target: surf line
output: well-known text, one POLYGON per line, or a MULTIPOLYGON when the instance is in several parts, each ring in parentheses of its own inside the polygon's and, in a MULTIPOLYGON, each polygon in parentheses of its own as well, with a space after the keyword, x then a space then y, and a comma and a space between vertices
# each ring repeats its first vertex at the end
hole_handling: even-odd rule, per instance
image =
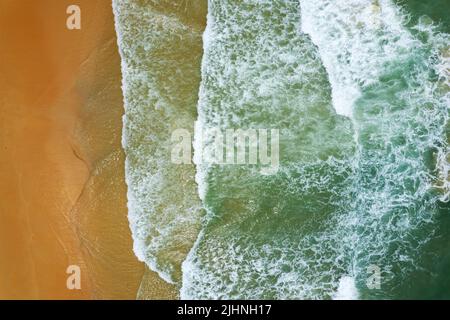
POLYGON ((177 312, 178 315, 196 315, 203 316, 206 318, 208 318, 210 314, 212 307, 207 307, 197 306, 193 307, 186 304, 182 305, 184 306, 179 306, 177 312))

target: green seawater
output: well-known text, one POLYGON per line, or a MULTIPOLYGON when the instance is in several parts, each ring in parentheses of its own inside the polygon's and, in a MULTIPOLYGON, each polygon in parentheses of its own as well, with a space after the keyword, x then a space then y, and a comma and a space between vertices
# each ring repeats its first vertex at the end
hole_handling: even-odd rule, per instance
POLYGON ((280 146, 281 166, 277 173, 262 175, 258 166, 215 165, 201 164, 197 167, 199 188, 207 214, 202 232, 190 256, 183 266, 183 280, 182 297, 195 298, 222 298, 226 299, 331 297, 339 278, 345 273, 336 220, 346 204, 340 196, 351 170, 350 160, 354 152, 353 131, 349 119, 336 114, 331 104, 330 89, 325 72, 315 47, 307 36, 300 32, 299 1, 210 1, 208 21, 205 39, 199 106, 199 121, 203 127, 238 128, 276 128, 280 130, 280 146))
POLYGON ((450 256, 449 151, 450 127, 448 123, 450 98, 449 1, 442 0, 209 0, 206 18, 206 2, 157 0, 117 0, 115 13, 123 64, 125 102, 124 133, 130 221, 137 255, 153 269, 179 286, 182 299, 450 299, 450 256), (193 130, 194 120, 196 124, 194 147, 196 160, 214 140, 211 136, 200 144, 200 133, 208 128, 279 130, 280 164, 276 171, 268 171, 260 164, 216 164, 198 161, 195 166, 170 164, 170 133, 179 127, 193 130), (208 24, 203 34, 204 18, 208 24))
MULTIPOLYGON (((423 266, 423 270, 416 270, 410 277, 400 288, 399 296, 414 299, 450 299, 450 278, 448 275, 450 271, 450 208, 449 203, 437 202, 436 225, 433 236, 423 250, 427 253, 419 257, 423 266)), ((395 3, 402 8, 409 15, 411 19, 408 25, 412 32, 418 32, 413 28, 421 19, 434 25, 436 32, 450 33, 450 2, 445 0, 422 1, 417 0, 395 1, 395 3)), ((447 143, 450 139, 450 127, 447 121, 447 126, 443 133, 447 138, 447 143)), ((435 164, 435 159, 431 156, 425 161, 431 169, 435 164)), ((446 48, 448 58, 448 51, 450 44, 447 37, 446 48)), ((447 99, 447 111, 449 106, 447 99)), ((445 88, 447 92, 449 88, 445 88)))
MULTIPOLYGON (((439 188, 434 187, 440 175, 438 159, 447 153, 446 126, 448 115, 448 96, 438 59, 446 49, 448 39, 423 18, 407 20, 402 10, 390 1, 210 1, 198 110, 201 127, 281 128, 281 166, 278 173, 267 176, 260 174, 257 168, 198 164, 197 174, 201 197, 207 212, 203 229, 194 248, 183 265, 183 285, 180 296, 188 298, 319 298, 352 298, 371 299, 432 297, 437 286, 448 288, 442 279, 448 242, 448 207, 439 188), (373 270, 379 271, 379 285, 372 287, 370 283, 373 270), (440 247, 439 255, 429 247, 440 247)), ((445 297, 448 292, 444 290, 435 297, 445 297)))
POLYGON ((421 0, 395 0, 395 2, 398 6, 403 8, 407 14, 409 14, 411 18, 410 22, 410 26, 416 25, 420 18, 424 17, 428 18, 435 24, 439 24, 439 29, 443 32, 450 33, 450 5, 449 1, 445 0, 419 1, 421 0))

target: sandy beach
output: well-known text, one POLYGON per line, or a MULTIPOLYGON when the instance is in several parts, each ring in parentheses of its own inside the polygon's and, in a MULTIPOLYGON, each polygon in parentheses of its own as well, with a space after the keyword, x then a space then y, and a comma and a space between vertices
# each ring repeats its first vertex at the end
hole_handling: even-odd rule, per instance
POLYGON ((144 273, 144 265, 137 261, 132 251, 132 241, 128 227, 123 163, 124 157, 121 147, 121 118, 123 111, 120 70, 111 3, 105 0, 90 0, 76 1, 81 8, 82 30, 67 30, 66 25, 66 9, 73 1, 53 0, 3 0, 0 4, 0 153, 0 299, 135 299, 144 273), (81 290, 68 290, 66 286, 67 275, 66 270, 69 265, 78 265, 81 269, 81 290))

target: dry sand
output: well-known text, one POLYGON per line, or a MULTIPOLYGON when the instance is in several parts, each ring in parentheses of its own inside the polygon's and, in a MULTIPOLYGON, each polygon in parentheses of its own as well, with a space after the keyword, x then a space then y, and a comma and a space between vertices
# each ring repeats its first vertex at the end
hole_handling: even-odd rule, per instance
MULTIPOLYGON (((132 251, 132 242, 126 216, 126 190, 123 167, 124 157, 120 144, 123 107, 120 85, 120 62, 117 50, 110 0, 78 0, 82 13, 82 30, 66 30, 66 8, 75 1, 55 0, 1 0, 0 5, 0 246, 0 299, 70 299, 111 298, 134 299, 139 289, 145 266, 137 261, 132 251), (66 269, 71 263, 81 266, 82 290, 68 290, 66 286, 66 269)), ((147 297, 173 298, 175 291, 150 272, 146 272, 146 280, 140 291, 157 282, 160 288, 147 297)))

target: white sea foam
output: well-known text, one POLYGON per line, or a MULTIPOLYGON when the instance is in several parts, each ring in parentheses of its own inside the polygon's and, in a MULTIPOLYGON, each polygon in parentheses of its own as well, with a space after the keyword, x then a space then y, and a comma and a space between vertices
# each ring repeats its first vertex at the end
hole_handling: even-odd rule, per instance
MULTIPOLYGON (((187 165, 183 166, 172 164, 170 160, 171 134, 177 128, 191 128, 195 120, 201 51, 201 26, 190 24, 189 19, 184 17, 185 9, 177 4, 164 1, 113 0, 113 5, 120 52, 122 60, 122 70, 125 113, 123 120, 123 145, 126 155, 126 180, 128 188, 128 216, 134 242, 133 247, 137 257, 168 282, 179 282, 181 277, 181 265, 197 236, 200 226, 200 220, 202 209, 194 179, 195 167, 187 165)), ((197 6, 200 2, 191 5, 197 6)))
MULTIPOLYGON (((354 164, 353 186, 348 190, 353 197, 352 208, 340 221, 343 230, 348 230, 342 240, 348 243, 347 251, 351 257, 350 271, 358 278, 365 277, 365 266, 376 263, 384 272, 383 290, 385 295, 393 294, 394 278, 400 282, 413 271, 421 268, 418 257, 427 254, 423 249, 436 230, 434 218, 438 208, 436 198, 433 194, 433 180, 440 175, 439 187, 448 190, 448 166, 446 158, 448 151, 445 126, 448 121, 448 93, 438 89, 439 83, 429 75, 434 70, 441 78, 441 85, 448 81, 448 75, 443 74, 444 59, 436 64, 436 58, 448 42, 448 36, 435 34, 431 27, 420 23, 416 27, 417 35, 406 27, 407 15, 389 0, 301 0, 302 30, 308 34, 317 46, 329 77, 333 92, 333 104, 338 113, 350 116, 354 125, 358 146, 354 164), (433 152, 436 156, 433 164, 441 168, 438 172, 432 168, 429 154, 433 152), (427 36, 425 41, 419 39, 420 33, 426 32, 427 36)), ((446 198, 448 193, 444 191, 441 199, 446 198)), ((365 292, 369 296, 374 292, 365 292)))
POLYGON ((335 295, 333 298, 335 300, 354 300, 358 299, 358 291, 356 287, 355 280, 354 278, 347 276, 345 276, 341 278, 339 282, 339 286, 335 295))
MULTIPOLYGON (((332 107, 329 88, 324 70, 310 40, 299 32, 298 1, 221 1, 209 1, 208 23, 204 36, 204 51, 198 109, 198 132, 207 127, 232 128, 272 128, 280 130, 280 154, 282 165, 277 174, 263 175, 257 166, 219 166, 197 163, 197 180, 200 196, 207 210, 204 229, 183 265, 183 285, 180 292, 182 299, 308 298, 331 297, 337 287, 341 271, 336 234, 329 234, 322 229, 333 228, 333 216, 338 209, 331 194, 336 195, 340 185, 331 183, 345 175, 350 165, 345 157, 352 153, 352 141, 350 121, 337 115, 332 107), (319 190, 327 190, 324 199, 314 199, 319 190)), ((195 150, 200 153, 201 144, 196 134, 195 150)))
POLYGON ((402 18, 397 12, 395 7, 386 3, 386 1, 360 0, 339 0, 335 1, 327 0, 323 1, 301 0, 302 30, 311 36, 312 40, 318 47, 323 62, 327 70, 332 88, 333 104, 339 114, 351 116, 354 102, 360 97, 361 89, 375 83, 383 71, 383 66, 397 56, 405 53, 414 45, 415 41, 404 29, 402 25, 402 18))
MULTIPOLYGON (((207 127, 234 128, 280 128, 282 166, 276 175, 263 176, 257 168, 219 167, 197 163, 196 190, 192 168, 186 171, 167 167, 170 151, 157 147, 167 145, 171 129, 191 126, 195 119, 196 90, 184 82, 197 78, 195 62, 183 60, 199 42, 201 29, 187 25, 175 15, 140 6, 141 0, 113 1, 122 62, 125 108, 123 144, 127 155, 126 165, 129 214, 136 255, 168 281, 178 281, 180 264, 197 235, 201 213, 197 192, 205 203, 207 213, 203 230, 183 264, 181 298, 356 298, 370 296, 371 292, 358 292, 356 283, 364 283, 366 265, 377 263, 383 272, 383 290, 389 295, 393 271, 400 280, 412 270, 420 269, 418 256, 435 230, 433 223, 436 201, 430 190, 439 189, 441 201, 449 201, 448 144, 443 135, 448 115, 448 38, 436 34, 428 24, 418 24, 418 32, 427 33, 428 42, 421 41, 405 26, 405 14, 389 0, 301 0, 301 21, 296 0, 209 1, 208 28, 203 34, 204 52, 198 107, 197 130, 207 127), (168 63, 157 51, 168 52, 175 48, 186 43, 188 48, 168 63), (348 119, 336 116, 335 111, 352 119, 358 145, 353 160, 352 127, 348 119), (439 171, 427 168, 424 158, 434 154, 439 171), (430 69, 437 72, 439 83, 429 78, 430 69), (169 77, 175 65, 182 77, 169 77), (299 29, 308 34, 318 49, 318 54, 309 39, 299 29), (179 92, 180 85, 191 89, 179 92)), ((193 149, 198 153, 201 145, 197 134, 193 149)))

